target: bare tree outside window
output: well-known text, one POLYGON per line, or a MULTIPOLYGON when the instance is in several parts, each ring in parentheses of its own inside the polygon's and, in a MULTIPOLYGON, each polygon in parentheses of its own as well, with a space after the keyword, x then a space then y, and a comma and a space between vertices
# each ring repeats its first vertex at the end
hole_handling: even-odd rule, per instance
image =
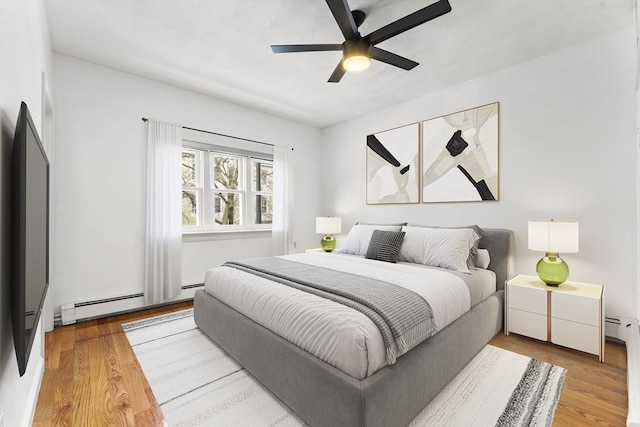
POLYGON ((197 173, 196 169, 197 161, 197 156, 196 152, 190 151, 182 151, 182 226, 198 226, 198 202, 197 179, 197 173))
POLYGON ((215 202, 215 223, 221 225, 237 225, 241 224, 241 212, 240 199, 241 193, 236 190, 240 190, 240 159, 232 156, 213 155, 213 169, 214 171, 213 184, 214 189, 223 191, 215 192, 214 198, 215 202))
POLYGON ((182 222, 185 232, 206 232, 237 229, 269 229, 273 219, 273 161, 242 154, 230 154, 219 151, 210 151, 200 148, 184 147, 182 154, 182 222))

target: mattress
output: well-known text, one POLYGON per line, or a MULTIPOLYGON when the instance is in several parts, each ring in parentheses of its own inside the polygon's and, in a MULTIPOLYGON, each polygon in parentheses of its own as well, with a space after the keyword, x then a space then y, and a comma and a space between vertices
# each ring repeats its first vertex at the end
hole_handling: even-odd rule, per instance
MULTIPOLYGON (((366 378, 386 365, 384 342, 378 329, 367 316, 346 306, 234 268, 223 266, 208 271, 205 280, 205 291, 237 311, 308 352, 357 379, 366 378)), ((432 307, 437 330, 441 330, 477 304, 496 291, 496 275, 491 270, 472 270, 471 274, 458 273, 447 270, 409 263, 385 263, 356 256, 321 253, 305 253, 281 257, 289 260, 378 279, 404 287, 422 296, 432 307)))

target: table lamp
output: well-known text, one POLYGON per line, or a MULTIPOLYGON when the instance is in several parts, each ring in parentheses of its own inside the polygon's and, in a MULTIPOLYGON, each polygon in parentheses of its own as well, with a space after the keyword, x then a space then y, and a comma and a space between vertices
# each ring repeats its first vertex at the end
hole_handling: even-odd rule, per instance
POLYGON ((321 241, 321 247, 324 251, 329 252, 333 251, 336 247, 336 243, 335 239, 331 234, 336 234, 341 232, 341 217, 316 217, 316 233, 324 235, 321 241))
POLYGON ((574 221, 558 221, 550 220, 548 221, 528 221, 528 249, 533 250, 542 251, 546 252, 545 256, 539 260, 536 266, 536 272, 541 280, 550 286, 557 286, 566 281, 569 275, 569 268, 565 261, 560 258, 559 253, 578 253, 578 241, 579 229, 578 222, 574 221))

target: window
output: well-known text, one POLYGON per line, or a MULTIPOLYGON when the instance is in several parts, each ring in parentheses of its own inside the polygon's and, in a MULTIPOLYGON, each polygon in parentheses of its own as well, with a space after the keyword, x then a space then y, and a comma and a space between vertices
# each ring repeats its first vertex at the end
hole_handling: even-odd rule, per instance
POLYGON ((184 231, 216 231, 240 229, 270 229, 273 215, 273 164, 271 160, 263 159, 250 155, 232 154, 216 151, 207 151, 198 149, 184 148, 182 155, 182 174, 183 178, 182 197, 182 222, 184 231))
POLYGON ((273 166, 272 162, 261 160, 252 159, 251 163, 252 183, 252 188, 255 199, 255 224, 271 224, 273 216, 273 166))
POLYGON ((213 171, 213 178, 211 184, 213 190, 214 210, 214 220, 216 225, 242 225, 242 219, 241 211, 242 207, 243 184, 241 175, 243 159, 239 157, 221 154, 210 153, 211 162, 211 167, 213 171))
POLYGON ((182 153, 182 222, 183 226, 199 226, 198 213, 199 200, 201 199, 202 189, 199 183, 201 182, 199 174, 201 168, 198 164, 199 157, 199 153, 193 150, 184 150, 182 153))

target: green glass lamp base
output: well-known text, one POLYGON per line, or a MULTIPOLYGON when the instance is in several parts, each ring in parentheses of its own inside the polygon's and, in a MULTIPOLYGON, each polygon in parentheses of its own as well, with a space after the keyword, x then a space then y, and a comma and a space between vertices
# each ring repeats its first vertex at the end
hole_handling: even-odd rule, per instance
POLYGON ((536 266, 536 271, 540 279, 548 285, 556 287, 566 281, 569 275, 569 266, 559 257, 557 253, 548 253, 541 259, 540 259, 536 266))
POLYGON ((322 238, 321 243, 321 247, 324 251, 328 252, 332 252, 336 247, 336 241, 335 239, 332 235, 328 234, 322 238))

